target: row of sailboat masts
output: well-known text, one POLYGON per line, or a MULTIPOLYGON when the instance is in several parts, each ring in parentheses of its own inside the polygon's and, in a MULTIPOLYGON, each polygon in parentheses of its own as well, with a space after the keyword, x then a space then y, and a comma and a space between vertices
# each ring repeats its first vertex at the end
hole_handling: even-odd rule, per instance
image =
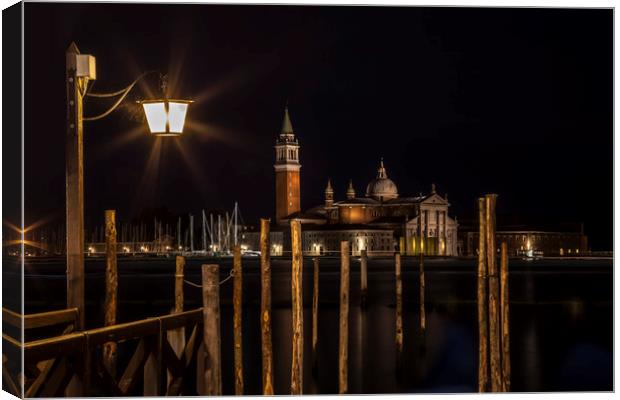
MULTIPOLYGON (((240 231, 239 220, 239 210, 238 205, 236 201, 232 213, 227 212, 207 215, 203 209, 201 212, 201 249, 197 250, 194 239, 195 225, 194 226, 195 216, 191 214, 189 216, 189 229, 185 229, 185 237, 183 241, 182 233, 182 220, 180 216, 177 223, 177 250, 188 251, 191 253, 228 253, 232 252, 233 247, 239 243, 239 235, 240 231)), ((158 229, 160 234, 157 238, 156 242, 163 243, 161 235, 161 222, 158 229)))
MULTIPOLYGON (((235 201, 235 206, 231 215, 227 211, 224 215, 217 213, 217 222, 215 221, 213 213, 210 213, 208 218, 203 209, 202 214, 202 247, 204 252, 221 253, 230 253, 234 247, 239 243, 239 212, 238 205, 235 201), (210 243, 207 245, 207 240, 210 243)), ((190 224, 193 223, 193 215, 190 218, 190 224)))
MULTIPOLYGON (((155 217, 153 227, 152 236, 148 234, 149 230, 146 223, 133 224, 118 222, 117 227, 117 239, 119 243, 125 243, 130 249, 139 248, 141 252, 155 253, 177 252, 203 254, 224 254, 231 253, 235 245, 239 244, 242 220, 238 205, 236 201, 232 212, 216 213, 207 213, 202 209, 198 221, 193 214, 189 214, 187 220, 183 221, 182 217, 178 218, 176 229, 168 224, 164 223, 155 217), (200 242, 196 241, 194 236, 197 230, 200 235, 200 242), (198 223, 201 229, 194 229, 198 223), (139 242, 140 246, 136 246, 139 242)), ((94 227, 87 237, 87 244, 95 246, 105 241, 105 230, 103 226, 94 227)))

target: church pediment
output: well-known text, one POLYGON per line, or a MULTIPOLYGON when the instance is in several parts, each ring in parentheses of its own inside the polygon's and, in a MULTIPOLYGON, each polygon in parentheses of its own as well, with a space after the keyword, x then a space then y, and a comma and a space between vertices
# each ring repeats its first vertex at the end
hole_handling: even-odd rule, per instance
POLYGON ((422 199, 421 204, 429 205, 448 205, 448 202, 438 194, 434 193, 429 195, 423 200, 422 199))

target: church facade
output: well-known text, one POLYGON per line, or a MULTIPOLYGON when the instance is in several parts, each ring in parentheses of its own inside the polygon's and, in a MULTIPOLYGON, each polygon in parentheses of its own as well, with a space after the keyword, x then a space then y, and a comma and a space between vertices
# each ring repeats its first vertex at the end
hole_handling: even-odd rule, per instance
POLYGON ((300 165, 299 160, 300 144, 294 133, 288 110, 286 107, 282 130, 275 144, 275 191, 276 197, 275 226, 272 230, 272 240, 281 237, 284 243, 271 243, 276 248, 290 249, 288 230, 290 220, 296 219, 302 222, 302 244, 304 253, 308 255, 334 255, 340 253, 340 241, 349 241, 354 256, 365 250, 371 255, 389 255, 396 251, 409 255, 420 254, 450 256, 457 255, 457 220, 449 216, 449 203, 446 195, 440 195, 433 184, 429 193, 416 196, 401 196, 395 183, 389 178, 383 159, 379 163, 376 176, 369 181, 364 192, 359 196, 351 180, 340 201, 329 179, 324 190, 324 203, 305 210, 301 210, 300 193, 300 165), (279 231, 284 232, 283 236, 275 235, 279 231))

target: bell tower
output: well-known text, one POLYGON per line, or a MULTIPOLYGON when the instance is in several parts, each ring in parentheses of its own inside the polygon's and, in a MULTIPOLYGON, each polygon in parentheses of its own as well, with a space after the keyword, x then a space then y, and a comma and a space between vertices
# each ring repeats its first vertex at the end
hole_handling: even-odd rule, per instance
POLYGON ((300 203, 300 170, 301 166, 299 162, 299 145, 298 141, 295 137, 289 115, 288 104, 286 105, 282 129, 275 146, 276 156, 276 160, 274 165, 276 186, 276 223, 281 224, 283 219, 291 214, 301 210, 300 203))

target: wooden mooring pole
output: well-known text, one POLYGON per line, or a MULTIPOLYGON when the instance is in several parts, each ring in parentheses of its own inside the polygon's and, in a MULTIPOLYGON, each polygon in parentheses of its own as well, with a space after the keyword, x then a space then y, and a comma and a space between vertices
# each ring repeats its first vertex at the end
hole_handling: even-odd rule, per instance
MULTIPOLYGON (((105 215, 106 260, 106 275, 105 314, 105 326, 109 326, 117 324, 116 323, 118 277, 117 268, 117 246, 115 214, 115 210, 106 210, 105 215)), ((103 364, 112 377, 116 377, 117 346, 117 342, 106 342, 103 348, 103 364)))
POLYGON ((175 300, 174 313, 178 313, 183 312, 184 308, 184 275, 185 257, 180 255, 176 255, 175 272, 175 300))
POLYGON ((270 219, 261 219, 260 245, 261 253, 261 335, 262 357, 262 386, 264 395, 274 395, 273 382, 273 369, 272 346, 271 323, 271 278, 270 255, 270 219))
POLYGON ((240 245, 235 245, 233 249, 233 314, 234 342, 235 391, 235 395, 243 395, 244 390, 243 369, 242 344, 242 274, 241 253, 241 249, 240 245))
POLYGON ((291 283, 292 305, 292 354, 291 377, 291 394, 296 395, 302 394, 303 390, 303 300, 302 269, 303 263, 301 237, 301 224, 299 220, 291 220, 291 227, 292 255, 292 270, 291 283))
POLYGON ((488 351, 488 310, 487 283, 486 246, 486 205, 485 198, 483 197, 478 199, 479 217, 479 235, 478 258, 478 286, 477 291, 478 313, 479 337, 479 352, 478 375, 478 392, 487 392, 489 380, 488 351))
MULTIPOLYGON (((175 294, 173 314, 184 312, 184 277, 185 257, 177 254, 175 261, 175 294)), ((178 328, 169 330, 167 333, 167 339, 176 356, 180 358, 185 348, 185 327, 180 327, 178 328)), ((171 373, 167 372, 167 382, 169 385, 173 378, 171 373)))
POLYGON ((361 295, 360 302, 362 308, 366 308, 368 290, 367 275, 367 262, 368 264, 367 255, 367 249, 361 250, 360 267, 360 291, 361 295))
POLYGON ((220 319, 219 276, 219 265, 202 265, 202 272, 203 314, 204 323, 203 336, 205 353, 201 356, 205 357, 205 371, 204 376, 206 396, 218 396, 222 394, 221 378, 220 319))
POLYGON ((341 274, 340 297, 339 349, 339 394, 346 394, 348 391, 348 327, 349 305, 349 279, 350 257, 349 253, 350 245, 348 241, 341 241, 341 274))
POLYGON ((426 329, 426 324, 425 301, 425 280, 424 257, 424 252, 422 246, 419 256, 419 287, 420 295, 419 293, 420 313, 420 334, 423 339, 425 337, 426 329))
POLYGON ((487 261, 489 280, 489 332, 490 354, 491 382, 491 391, 498 392, 502 389, 501 381, 500 330, 499 318, 500 314, 499 309, 499 280, 496 261, 495 220, 496 194, 486 194, 486 245, 487 261))
POLYGON ((501 333, 502 355, 502 390, 509 393, 511 384, 510 346, 509 323, 509 297, 508 274, 508 254, 506 242, 502 242, 501 247, 500 281, 501 291, 501 333))
POLYGON ((402 366, 403 338, 403 328, 402 311, 403 307, 402 298, 402 287, 401 264, 401 254, 397 252, 394 256, 395 265, 396 295, 396 310, 395 333, 396 355, 396 365, 397 371, 400 371, 402 366))
POLYGON ((315 257, 313 260, 313 288, 312 311, 312 365, 313 373, 316 373, 317 363, 317 354, 318 332, 318 307, 319 285, 319 258, 315 257))

